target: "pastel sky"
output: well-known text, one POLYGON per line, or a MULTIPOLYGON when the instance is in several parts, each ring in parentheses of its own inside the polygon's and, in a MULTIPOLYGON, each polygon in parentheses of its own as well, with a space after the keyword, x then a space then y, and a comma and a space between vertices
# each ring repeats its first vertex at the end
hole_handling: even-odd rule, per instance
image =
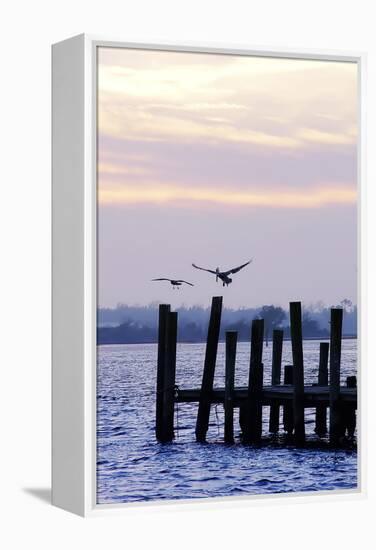
POLYGON ((292 300, 335 304, 346 297, 356 302, 357 269, 357 65, 352 63, 108 48, 98 48, 98 306, 113 306, 118 303, 139 304, 161 301, 177 305, 208 304, 212 295, 224 294, 226 306, 238 307, 271 304, 285 305, 292 300), (234 283, 224 290, 209 273, 193 270, 192 262, 211 268, 229 269, 251 259, 253 263, 233 277, 234 283), (150 282, 155 277, 182 278, 196 285, 173 291, 167 283, 150 282))

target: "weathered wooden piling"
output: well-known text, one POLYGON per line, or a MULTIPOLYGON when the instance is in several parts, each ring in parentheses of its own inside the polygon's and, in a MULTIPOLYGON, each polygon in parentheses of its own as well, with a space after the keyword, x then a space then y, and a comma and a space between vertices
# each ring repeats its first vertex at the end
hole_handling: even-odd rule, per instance
MULTIPOLYGON (((273 331, 273 341, 272 364, 271 382, 272 386, 280 385, 281 379, 281 364, 282 358, 283 336, 283 330, 277 330, 277 329, 273 331)), ((280 408, 279 404, 271 404, 270 408, 269 431, 271 433, 277 433, 279 429, 280 408)))
POLYGON ((357 386, 357 377, 354 375, 350 376, 349 375, 346 379, 346 386, 349 388, 356 388, 357 386))
POLYGON ((161 440, 163 432, 163 398, 165 367, 167 332, 167 318, 170 311, 170 305, 164 304, 160 304, 159 309, 158 341, 157 373, 156 396, 156 439, 161 440))
POLYGON ((195 433, 196 433, 196 441, 203 442, 206 440, 206 435, 208 430, 211 404, 210 398, 213 388, 214 377, 217 354, 222 308, 222 296, 219 297, 213 297, 212 302, 208 331, 205 357, 203 374, 195 433))
MULTIPOLYGON (((293 405, 291 401, 283 406, 283 421, 284 429, 290 436, 293 432, 294 428, 294 424, 293 405)), ((293 365, 285 365, 284 370, 284 385, 293 385, 293 365)))
POLYGON ((244 404, 239 406, 239 424, 241 432, 243 443, 244 441, 246 429, 247 415, 247 404, 244 404))
POLYGON ((235 363, 236 359, 237 337, 238 335, 236 331, 228 331, 226 334, 226 348, 225 371, 225 388, 224 411, 224 439, 226 443, 233 443, 234 441, 233 419, 234 415, 234 404, 233 397, 235 377, 235 363))
POLYGON ((302 323, 301 302, 290 302, 290 321, 291 339, 293 362, 293 381, 294 391, 293 400, 294 422, 294 435, 296 444, 304 444, 305 440, 304 398, 304 372, 303 351, 302 328, 302 323))
MULTIPOLYGON (((355 432, 356 426, 356 407, 352 404, 344 404, 344 405, 345 427, 347 431, 347 435, 351 438, 353 437, 355 432)), ((353 389, 357 387, 357 380, 356 376, 348 376, 346 380, 346 384, 347 388, 353 388, 353 389)))
POLYGON ((245 443, 260 443, 262 432, 262 402, 263 372, 262 355, 263 347, 264 319, 255 319, 252 321, 251 338, 251 351, 248 390, 247 416, 244 428, 244 435, 243 439, 245 443))
POLYGON ((174 417, 175 395, 176 356, 177 334, 177 312, 169 312, 167 317, 166 332, 166 349, 164 366, 165 365, 163 384, 163 399, 162 422, 162 427, 160 441, 163 442, 171 442, 174 438, 174 417))
MULTIPOLYGON (((328 386, 328 365, 329 347, 329 343, 325 342, 321 342, 320 345, 319 366, 318 379, 318 386, 328 386)), ((315 430, 318 435, 321 436, 325 435, 327 432, 327 409, 326 405, 319 404, 316 408, 316 426, 315 430)))
POLYGON ((340 374, 341 352, 343 310, 339 308, 332 308, 330 324, 331 328, 330 333, 330 355, 329 363, 330 383, 329 387, 330 409, 330 426, 329 430, 330 442, 333 446, 337 445, 341 436, 343 433, 343 428, 341 420, 340 387, 340 374))

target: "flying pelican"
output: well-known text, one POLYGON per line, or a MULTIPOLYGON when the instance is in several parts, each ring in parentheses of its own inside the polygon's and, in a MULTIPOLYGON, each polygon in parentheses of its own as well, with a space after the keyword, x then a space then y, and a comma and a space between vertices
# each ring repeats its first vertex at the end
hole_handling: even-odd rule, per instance
POLYGON ((196 268, 197 269, 203 270, 213 274, 216 275, 216 281, 217 283, 219 278, 222 282, 223 286, 227 286, 232 283, 232 279, 228 276, 236 273, 252 262, 252 259, 247 262, 237 267, 231 269, 227 271, 220 271, 219 267, 218 267, 214 270, 203 268, 198 266, 193 263, 192 266, 196 268))
POLYGON ((191 286, 195 286, 193 284, 184 280, 177 280, 166 278, 155 278, 157 279, 152 279, 152 281, 169 281, 173 288, 173 289, 178 288, 184 283, 191 286))

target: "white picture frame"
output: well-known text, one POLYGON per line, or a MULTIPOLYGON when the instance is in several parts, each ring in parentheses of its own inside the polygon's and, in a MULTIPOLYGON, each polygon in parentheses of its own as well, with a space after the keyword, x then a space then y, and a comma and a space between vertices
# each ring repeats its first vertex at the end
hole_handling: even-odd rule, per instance
MULTIPOLYGON (((172 51, 268 56, 285 58, 351 61, 358 64, 359 83, 358 192, 358 242, 360 274, 358 292, 360 315, 358 321, 359 365, 363 347, 364 304, 360 299, 364 281, 364 262, 361 237, 365 214, 360 210, 365 197, 364 172, 365 161, 364 154, 365 124, 364 106, 365 96, 365 54, 304 50, 268 50, 264 48, 209 44, 165 44, 131 43, 95 37, 83 34, 52 45, 52 189, 53 243, 52 266, 53 325, 52 334, 52 501, 54 505, 82 516, 87 516, 125 507, 130 504, 100 505, 96 502, 96 212, 96 49, 101 46, 107 46, 172 51)), ((362 494, 365 490, 365 441, 361 434, 359 449, 359 484, 355 493, 362 494)), ((364 426, 365 402, 364 396, 365 366, 362 359, 358 388, 360 403, 360 426, 364 426)), ((322 492, 303 495, 306 500, 323 496, 322 492)), ((274 496, 280 500, 299 497, 295 494, 274 496)), ((339 498, 338 492, 328 491, 324 498, 339 498)), ((247 501, 261 497, 247 496, 234 499, 247 501)), ((229 497, 214 500, 227 501, 229 497)), ((211 505, 213 498, 204 504, 211 505)))

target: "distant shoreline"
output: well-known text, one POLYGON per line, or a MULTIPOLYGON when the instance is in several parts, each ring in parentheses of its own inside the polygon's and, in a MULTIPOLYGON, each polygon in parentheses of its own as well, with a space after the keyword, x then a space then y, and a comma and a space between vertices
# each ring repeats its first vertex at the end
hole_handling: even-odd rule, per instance
MULTIPOLYGON (((139 341, 141 342, 127 342, 105 343, 97 343, 96 346, 97 347, 121 345, 157 345, 158 343, 157 341, 145 342, 139 341)), ((305 337, 304 336, 303 341, 330 341, 330 336, 325 337, 315 336, 305 337)), ((202 340, 200 341, 178 341, 177 344, 206 344, 206 340, 202 340)), ((357 340, 357 335, 344 335, 341 340, 357 340)), ((249 342, 249 340, 239 340, 239 343, 244 342, 249 342)), ((219 342, 224 344, 225 340, 224 339, 220 339, 219 342)), ((283 342, 284 341, 290 341, 290 338, 284 338, 283 342)), ((270 347, 272 347, 272 340, 269 340, 270 347)))

